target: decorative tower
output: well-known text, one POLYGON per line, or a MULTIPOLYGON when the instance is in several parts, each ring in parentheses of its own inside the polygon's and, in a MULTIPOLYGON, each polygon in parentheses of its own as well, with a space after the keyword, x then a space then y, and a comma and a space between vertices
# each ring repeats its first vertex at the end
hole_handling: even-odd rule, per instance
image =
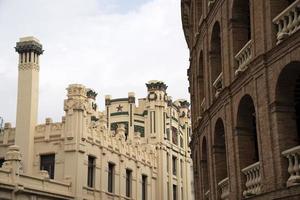
POLYGON ((166 92, 167 86, 164 82, 155 80, 151 80, 146 84, 148 91, 148 98, 147 96, 148 104, 148 112, 149 110, 148 117, 149 121, 148 122, 149 126, 148 131, 149 131, 152 142, 159 142, 164 140, 165 130, 165 112, 167 105, 168 97, 166 92), (162 123, 157 123, 159 122, 164 122, 162 123))
POLYGON ((15 144, 19 146, 22 154, 23 171, 30 174, 32 173, 33 157, 33 151, 34 135, 35 127, 37 123, 38 101, 39 79, 39 55, 43 54, 42 46, 37 38, 31 37, 20 38, 20 41, 16 43, 15 51, 19 53, 18 76, 18 87, 17 108, 16 125, 16 129, 15 144))

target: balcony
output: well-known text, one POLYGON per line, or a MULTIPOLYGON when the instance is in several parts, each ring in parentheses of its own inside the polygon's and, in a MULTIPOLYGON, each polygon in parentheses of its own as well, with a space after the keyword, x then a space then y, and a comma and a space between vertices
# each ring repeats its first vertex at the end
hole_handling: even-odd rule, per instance
POLYGON ((210 199, 209 195, 210 197, 210 190, 207 190, 204 195, 205 199, 205 200, 209 200, 210 199))
POLYGON ((253 164, 243 169, 242 168, 242 173, 246 176, 246 180, 245 187, 246 185, 246 190, 243 191, 243 196, 245 197, 249 197, 251 196, 260 194, 261 190, 261 179, 260 168, 260 164, 261 163, 257 162, 253 164))
POLYGON ((218 77, 217 77, 213 83, 213 87, 215 88, 215 98, 217 98, 222 90, 223 88, 223 73, 221 72, 218 77))
POLYGON ((277 25, 278 30, 277 35, 277 45, 279 44, 287 38, 298 30, 300 26, 300 0, 297 0, 294 2, 289 6, 273 19, 273 23, 277 25))
POLYGON ((238 68, 235 72, 235 75, 237 75, 244 71, 248 68, 248 64, 249 64, 253 56, 253 50, 252 52, 253 47, 253 43, 251 39, 250 41, 248 41, 244 47, 236 54, 235 59, 237 60, 238 64, 238 68))
POLYGON ((220 199, 223 200, 229 200, 229 181, 228 177, 224 179, 218 183, 218 188, 220 192, 220 199))
POLYGON ((296 146, 296 147, 289 149, 283 152, 282 151, 282 155, 286 157, 288 160, 288 168, 287 170, 290 176, 288 180, 287 181, 287 187, 290 187, 296 185, 300 185, 300 146, 296 146))

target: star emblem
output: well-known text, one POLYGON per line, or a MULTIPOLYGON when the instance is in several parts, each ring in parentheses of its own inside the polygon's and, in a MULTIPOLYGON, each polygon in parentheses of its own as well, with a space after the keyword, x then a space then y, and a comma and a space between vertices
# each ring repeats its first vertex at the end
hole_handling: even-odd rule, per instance
POLYGON ((123 108, 123 106, 119 105, 117 108, 117 112, 121 112, 123 108))

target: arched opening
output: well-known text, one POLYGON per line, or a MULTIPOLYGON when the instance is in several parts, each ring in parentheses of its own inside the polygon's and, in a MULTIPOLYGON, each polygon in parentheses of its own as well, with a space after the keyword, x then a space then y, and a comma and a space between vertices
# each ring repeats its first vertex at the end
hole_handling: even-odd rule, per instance
POLYGON ((242 169, 250 165, 259 161, 259 157, 257 137, 256 115, 255 108, 252 98, 248 95, 245 95, 241 100, 239 104, 237 115, 237 127, 236 127, 238 142, 239 160, 240 168, 242 169))
POLYGON ((216 22, 213 27, 212 31, 210 53, 210 59, 211 79, 214 90, 213 93, 217 93, 223 88, 222 81, 222 77, 221 79, 222 73, 222 64, 221 53, 222 55, 221 48, 221 41, 220 28, 220 24, 217 22, 216 22))
MULTIPOLYGON (((194 178, 194 191, 196 198, 199 197, 199 184, 200 180, 199 182, 200 177, 199 175, 200 171, 199 162, 200 162, 198 149, 197 147, 195 151, 194 150, 193 158, 193 162, 194 178)), ((199 146, 200 148, 200 145, 199 146)))
POLYGON ((255 107, 252 99, 249 95, 245 95, 240 101, 238 108, 237 115, 236 135, 238 147, 238 160, 239 168, 244 175, 240 176, 241 180, 243 192, 243 196, 246 197, 257 194, 261 191, 261 187, 259 155, 258 146, 257 135, 256 116, 255 107), (257 181, 255 185, 251 185, 252 181, 257 181))
POLYGON ((276 106, 284 112, 279 112, 275 114, 277 114, 277 118, 278 132, 281 145, 283 150, 291 148, 295 146, 300 145, 300 62, 293 62, 288 65, 284 67, 278 79, 276 87, 276 106))
POLYGON ((218 119, 215 126, 214 135, 214 147, 213 145, 214 150, 215 168, 216 179, 217 183, 228 177, 227 170, 227 162, 226 149, 225 136, 225 132, 224 125, 222 119, 218 119))
POLYGON ((202 188, 202 194, 204 195, 209 189, 209 179, 208 162, 208 157, 207 144, 205 136, 202 141, 202 145, 201 160, 201 166, 202 188))
POLYGON ((233 3, 232 14, 232 18, 231 22, 232 22, 233 43, 233 52, 235 56, 251 39, 251 24, 250 11, 250 7, 249 0, 235 0, 233 3))
POLYGON ((199 111, 198 111, 200 115, 202 113, 202 109, 201 104, 203 100, 204 98, 204 69, 203 65, 204 67, 203 58, 203 53, 201 50, 199 57, 198 66, 197 75, 198 91, 198 103, 200 103, 199 107, 199 111))
MULTIPOLYGON (((294 180, 298 183, 299 179, 292 176, 297 172, 289 169, 296 169, 294 166, 297 160, 291 159, 289 161, 289 163, 285 157, 288 157, 294 153, 294 151, 289 149, 295 149, 296 146, 300 147, 300 62, 292 62, 283 68, 281 72, 277 81, 275 97, 275 106, 273 116, 274 122, 274 126, 278 127, 273 130, 277 130, 278 146, 279 150, 278 154, 283 154, 285 156, 277 155, 280 159, 282 174, 282 181, 285 183, 286 180, 292 184, 294 180), (287 180, 290 176, 291 180, 287 180)), ((293 158, 293 156, 289 157, 293 158)))

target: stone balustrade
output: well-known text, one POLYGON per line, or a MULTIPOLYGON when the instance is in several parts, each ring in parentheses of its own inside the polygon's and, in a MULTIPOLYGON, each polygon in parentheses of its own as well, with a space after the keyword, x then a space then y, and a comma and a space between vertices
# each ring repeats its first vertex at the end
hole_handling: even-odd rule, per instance
POLYGON ((300 0, 297 0, 294 2, 289 6, 273 19, 273 23, 277 25, 278 29, 277 36, 277 44, 279 44, 284 40, 294 33, 299 29, 300 25, 300 0))
POLYGON ((218 188, 220 192, 220 199, 223 200, 229 200, 229 181, 228 177, 224 179, 218 183, 218 188))
POLYGON ((208 0, 208 7, 211 8, 214 4, 216 0, 208 0))
POLYGON ((248 64, 249 64, 253 56, 253 50, 252 52, 253 47, 253 43, 251 39, 250 41, 248 41, 242 49, 236 54, 235 58, 238 64, 238 68, 235 72, 235 75, 237 75, 244 71, 248 68, 248 64))
POLYGON ((209 199, 210 194, 210 190, 207 190, 204 195, 205 196, 205 200, 209 200, 210 198, 209 199))
POLYGON ((243 191, 243 196, 246 197, 247 197, 259 194, 261 191, 261 181, 260 166, 260 162, 257 162, 241 170, 246 177, 246 181, 245 186, 246 186, 246 190, 243 191))
POLYGON ((213 87, 215 88, 215 95, 216 99, 218 97, 220 93, 223 88, 223 73, 221 72, 218 76, 213 83, 213 87))
POLYGON ((287 181, 287 185, 288 187, 300 184, 300 146, 297 146, 282 152, 282 155, 286 157, 288 160, 288 169, 287 169, 290 176, 288 180, 287 181))

